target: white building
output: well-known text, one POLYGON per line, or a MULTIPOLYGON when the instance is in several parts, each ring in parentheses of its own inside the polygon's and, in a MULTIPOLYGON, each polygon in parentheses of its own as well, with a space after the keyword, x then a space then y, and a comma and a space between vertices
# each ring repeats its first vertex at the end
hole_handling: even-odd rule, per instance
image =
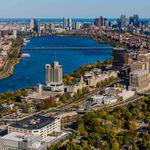
POLYGON ((16 132, 19 133, 23 133, 27 135, 40 136, 43 138, 45 138, 49 135, 54 133, 55 132, 60 132, 61 130, 61 123, 60 118, 47 117, 36 115, 31 117, 30 117, 17 122, 9 126, 8 127, 8 133, 16 132))
POLYGON ((116 103, 119 97, 122 97, 123 101, 128 100, 126 99, 132 98, 135 94, 135 92, 134 91, 130 91, 125 89, 117 88, 107 88, 105 92, 105 95, 96 95, 92 97, 93 103, 100 104, 100 105, 103 104, 111 104, 116 103))
POLYGON ((55 96, 59 94, 63 94, 64 92, 63 76, 62 66, 58 63, 60 62, 54 61, 52 65, 48 64, 45 65, 46 75, 46 83, 44 85, 40 86, 39 86, 39 91, 42 91, 39 93, 53 96, 55 96), (40 90, 41 89, 42 87, 42 90, 40 90))
POLYGON ((48 147, 62 139, 68 135, 68 133, 64 132, 61 133, 56 135, 51 136, 44 138, 44 139, 38 136, 28 135, 27 135, 23 133, 13 132, 11 133, 6 135, 0 138, 0 150, 47 150, 48 147))
POLYGON ((100 103, 100 105, 103 104, 110 104, 118 102, 117 101, 117 97, 113 96, 106 96, 100 95, 96 95, 92 97, 93 103, 95 103, 99 105, 100 103))

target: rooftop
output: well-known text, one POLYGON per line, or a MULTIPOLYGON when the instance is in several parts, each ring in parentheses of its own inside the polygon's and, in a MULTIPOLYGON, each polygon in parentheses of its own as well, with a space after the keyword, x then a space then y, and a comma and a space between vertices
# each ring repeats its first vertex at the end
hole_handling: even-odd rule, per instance
POLYGON ((11 133, 6 135, 1 138, 7 140, 20 141, 21 142, 22 141, 26 141, 24 140, 29 139, 32 137, 28 135, 26 135, 23 133, 17 133, 13 132, 11 133))
POLYGON ((38 129, 42 128, 53 122, 54 122, 55 118, 51 117, 47 117, 39 115, 34 115, 34 116, 26 118, 20 121, 18 121, 15 123, 9 126, 16 128, 19 128, 31 130, 38 129))
POLYGON ((149 73, 145 70, 141 69, 139 69, 132 71, 130 74, 134 75, 133 74, 135 75, 142 76, 146 74, 147 74, 149 73))

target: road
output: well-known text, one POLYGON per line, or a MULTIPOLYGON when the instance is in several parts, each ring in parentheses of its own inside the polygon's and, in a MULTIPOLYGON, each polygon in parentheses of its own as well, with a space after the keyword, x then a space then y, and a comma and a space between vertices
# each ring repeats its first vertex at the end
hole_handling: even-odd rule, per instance
MULTIPOLYGON (((90 96, 91 97, 96 94, 100 92, 102 90, 98 89, 96 89, 92 91, 83 98, 80 99, 80 100, 67 104, 62 105, 58 107, 52 108, 35 113, 30 115, 31 116, 38 114, 46 116, 59 116, 60 114, 62 115, 66 113, 67 112, 75 111, 79 116, 82 115, 86 114, 88 112, 98 110, 105 108, 113 108, 121 106, 127 105, 132 102, 138 101, 143 97, 141 96, 136 96, 128 100, 117 103, 116 103, 109 105, 103 105, 95 107, 95 106, 93 107, 89 104, 91 104, 90 100, 90 96), (80 107, 78 108, 73 107, 75 106, 77 105, 80 107)), ((26 116, 26 117, 18 119, 12 119, 2 118, 1 121, 8 121, 9 123, 8 125, 12 123, 23 119, 27 117, 29 117, 30 116, 26 116)))

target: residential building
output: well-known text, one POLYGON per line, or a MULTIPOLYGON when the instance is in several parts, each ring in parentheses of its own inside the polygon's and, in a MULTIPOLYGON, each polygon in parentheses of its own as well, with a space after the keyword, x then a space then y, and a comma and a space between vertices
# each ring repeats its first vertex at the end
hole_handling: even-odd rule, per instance
POLYGON ((55 61, 52 65, 48 64, 45 65, 46 77, 46 83, 41 86, 40 84, 39 89, 41 89, 42 86, 42 90, 40 90, 42 92, 39 92, 43 95, 55 96, 59 94, 63 94, 64 92, 63 76, 62 66, 58 63, 60 62, 55 61))
POLYGON ((105 80, 106 79, 110 78, 111 77, 117 78, 118 76, 118 72, 114 71, 101 72, 98 68, 96 71, 96 68, 94 69, 90 72, 85 73, 84 78, 86 81, 88 86, 92 87, 96 87, 97 83, 98 83, 105 80))
POLYGON ((46 83, 55 82, 62 83, 62 66, 58 64, 60 63, 56 61, 55 61, 52 66, 50 64, 46 64, 46 68, 45 66, 46 72, 46 83))
POLYGON ((126 49, 122 48, 114 48, 113 51, 113 70, 116 70, 121 71, 125 70, 126 74, 128 72, 129 66, 129 59, 128 61, 129 57, 126 49))
POLYGON ((131 65, 131 71, 140 70, 138 69, 145 70, 150 74, 150 63, 146 61, 134 61, 131 65))
POLYGON ((140 69, 138 70, 137 70, 130 72, 130 84, 129 88, 138 92, 140 92, 145 91, 149 89, 149 73, 145 70, 140 69))
POLYGON ((82 88, 87 87, 86 83, 83 81, 83 77, 81 77, 80 81, 77 83, 73 85, 67 85, 65 86, 66 90, 66 92, 70 93, 72 96, 76 93, 77 93, 78 90, 82 90, 82 88))

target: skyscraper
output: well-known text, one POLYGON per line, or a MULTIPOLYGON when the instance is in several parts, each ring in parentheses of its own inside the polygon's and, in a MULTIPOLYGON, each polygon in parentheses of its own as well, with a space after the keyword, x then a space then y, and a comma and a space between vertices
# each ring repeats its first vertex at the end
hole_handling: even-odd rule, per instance
POLYGON ((132 16, 131 16, 129 20, 129 23, 134 25, 135 27, 139 27, 139 16, 140 15, 136 14, 132 16))
POLYGON ((100 18, 96 18, 94 22, 94 24, 95 26, 100 27, 100 18))
POLYGON ((101 16, 100 18, 96 18, 94 22, 94 25, 98 27, 103 27, 105 23, 103 22, 105 22, 103 17, 101 16))
POLYGON ((46 71, 46 83, 55 82, 62 83, 62 66, 58 63, 60 62, 55 61, 52 65, 48 64, 47 63, 45 67, 46 71))
POLYGON ((35 31, 33 32, 38 32, 38 24, 37 20, 33 19, 32 19, 30 23, 30 30, 35 31))
POLYGON ((63 28, 66 29, 67 29, 71 30, 72 28, 72 19, 70 18, 65 18, 67 17, 63 18, 63 28))
POLYGON ((127 20, 126 15, 121 15, 120 20, 120 27, 125 27, 126 25, 127 20))
POLYGON ((70 18, 68 18, 68 27, 70 31, 72 28, 72 19, 70 18))
POLYGON ((64 18, 63 19, 63 27, 65 30, 68 26, 68 21, 66 17, 64 18))

